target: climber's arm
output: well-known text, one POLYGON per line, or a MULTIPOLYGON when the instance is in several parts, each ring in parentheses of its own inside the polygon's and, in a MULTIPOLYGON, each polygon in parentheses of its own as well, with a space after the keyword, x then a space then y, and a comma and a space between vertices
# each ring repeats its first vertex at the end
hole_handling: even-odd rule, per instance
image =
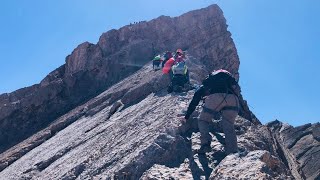
POLYGON ((195 93, 192 100, 189 105, 188 108, 187 112, 185 116, 185 119, 189 119, 190 115, 192 114, 196 107, 199 103, 203 96, 204 98, 205 94, 205 90, 206 91, 204 86, 201 86, 195 93))

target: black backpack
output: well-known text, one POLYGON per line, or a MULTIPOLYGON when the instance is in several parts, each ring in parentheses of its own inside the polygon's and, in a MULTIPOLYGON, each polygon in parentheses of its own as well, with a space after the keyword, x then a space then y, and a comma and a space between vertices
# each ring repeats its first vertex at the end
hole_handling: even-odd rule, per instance
POLYGON ((210 90, 210 94, 217 93, 228 93, 235 94, 233 89, 232 87, 233 85, 237 85, 237 83, 235 79, 232 75, 231 73, 226 70, 222 69, 218 70, 217 70, 208 75, 205 80, 204 79, 202 83, 204 87, 210 90))

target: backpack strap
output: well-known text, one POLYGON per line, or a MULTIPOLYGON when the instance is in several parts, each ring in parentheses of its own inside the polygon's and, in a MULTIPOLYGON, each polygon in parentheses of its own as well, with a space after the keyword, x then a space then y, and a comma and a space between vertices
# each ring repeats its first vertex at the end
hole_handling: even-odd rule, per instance
POLYGON ((226 106, 222 108, 221 111, 226 110, 228 110, 239 111, 239 107, 235 106, 226 106))

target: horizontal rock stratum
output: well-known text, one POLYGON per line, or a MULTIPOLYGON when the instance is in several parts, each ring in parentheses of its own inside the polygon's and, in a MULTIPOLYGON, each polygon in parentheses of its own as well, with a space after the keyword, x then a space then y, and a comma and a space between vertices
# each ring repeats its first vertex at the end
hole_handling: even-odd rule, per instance
POLYGON ((177 117, 186 108, 192 97, 194 90, 184 93, 167 94, 166 89, 170 79, 159 71, 152 70, 151 60, 154 55, 169 50, 173 51, 178 48, 185 50, 192 83, 200 84, 201 80, 212 70, 224 68, 233 73, 238 72, 240 63, 237 52, 221 10, 216 4, 209 7, 193 11, 174 18, 163 16, 153 20, 123 27, 117 30, 110 30, 102 35, 97 44, 85 43, 78 46, 66 59, 66 63, 51 73, 39 84, 10 93, 0 95, 0 159, 0 179, 151 179, 320 179, 319 148, 319 124, 301 126, 296 128, 274 121, 265 126, 260 123, 250 111, 245 100, 240 96, 243 109, 235 121, 239 147, 247 149, 249 154, 239 157, 236 153, 225 157, 223 151, 224 135, 217 120, 210 128, 212 133, 211 150, 204 155, 194 153, 200 146, 197 118, 200 106, 193 114, 191 123, 182 126, 177 117))

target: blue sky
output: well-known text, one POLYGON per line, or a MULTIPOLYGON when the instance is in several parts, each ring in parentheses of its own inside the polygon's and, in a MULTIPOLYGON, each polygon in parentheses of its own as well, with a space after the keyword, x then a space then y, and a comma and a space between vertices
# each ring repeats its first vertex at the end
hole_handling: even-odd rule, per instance
POLYGON ((103 0, 71 0, 67 1, 61 0, 50 1, 36 0, 29 1, 17 0, 0 2, 0 93, 10 92, 39 82, 50 72, 64 63, 66 57, 79 44, 85 41, 96 43, 101 34, 113 28, 117 29, 132 22, 152 19, 162 15, 177 16, 188 11, 205 7, 216 2, 222 8, 237 48, 240 59, 240 82, 245 99, 247 99, 252 110, 263 123, 277 119, 295 126, 310 122, 314 123, 320 121, 320 115, 318 115, 320 98, 320 76, 318 72, 320 68, 320 1, 316 0, 299 1, 295 0, 268 1, 262 0, 139 0, 132 1, 126 0, 109 1, 103 0))

